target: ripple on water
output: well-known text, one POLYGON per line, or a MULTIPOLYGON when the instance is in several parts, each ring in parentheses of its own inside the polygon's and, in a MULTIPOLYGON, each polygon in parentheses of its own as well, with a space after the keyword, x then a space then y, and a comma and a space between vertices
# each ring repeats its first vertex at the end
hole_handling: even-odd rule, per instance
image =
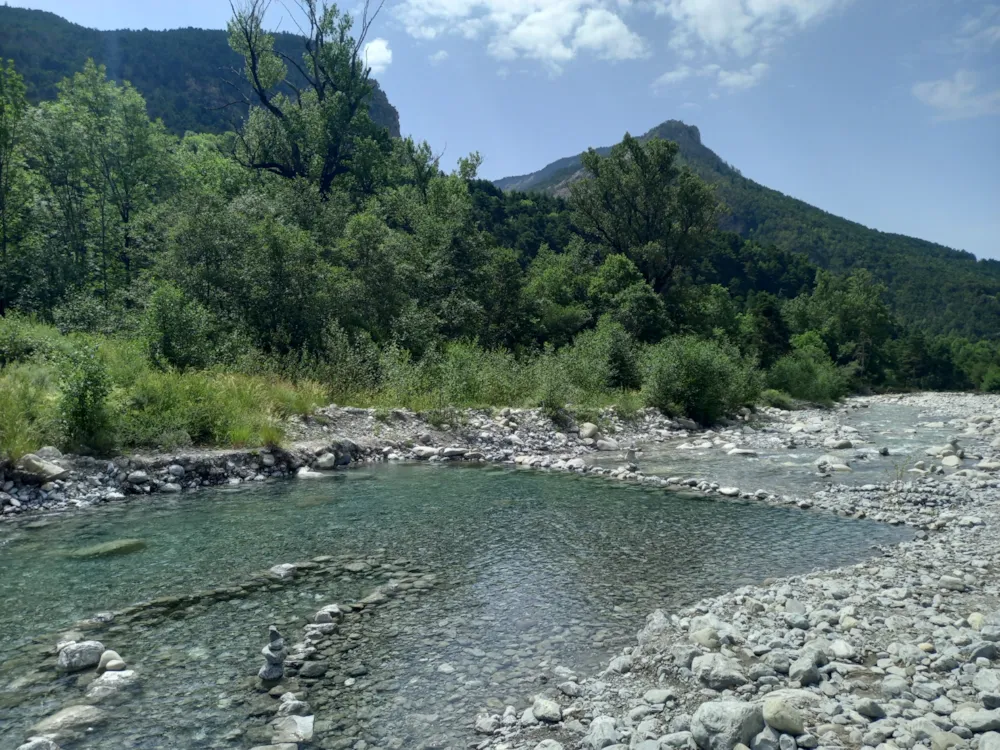
MULTIPOLYGON (((906 530, 819 514, 747 504, 686 499, 660 491, 582 477, 488 467, 435 467, 423 465, 358 469, 328 481, 273 483, 239 492, 208 491, 178 498, 137 501, 71 516, 39 528, 13 527, 0 551, 6 596, 0 622, 11 648, 94 613, 146 599, 232 583, 273 564, 328 554, 366 556, 379 549, 439 576, 436 588, 412 593, 353 625, 363 636, 346 656, 334 660, 329 677, 310 697, 325 738, 354 734, 408 746, 435 733, 467 738, 470 718, 479 708, 508 702, 520 706, 538 688, 537 673, 559 664, 587 673, 633 639, 646 614, 657 607, 669 609, 761 579, 850 563, 868 555, 872 546, 906 539, 906 530), (65 553, 116 539, 141 539, 147 546, 126 556, 76 560, 65 553), (350 687, 343 686, 347 668, 362 662, 369 670, 350 687)), ((247 725, 248 677, 256 671, 268 623, 280 623, 290 644, 301 638, 303 622, 322 604, 356 598, 377 581, 353 576, 350 580, 314 581, 194 609, 187 617, 162 621, 130 632, 126 643, 103 636, 142 675, 144 690, 92 736, 65 747, 208 748, 247 745, 224 738, 247 725)), ((32 723, 79 692, 79 688, 47 685, 48 694, 33 692, 31 701, 14 706, 0 687, 0 747, 16 746, 32 723)), ((0 667, 0 686, 17 678, 16 670, 0 667)))

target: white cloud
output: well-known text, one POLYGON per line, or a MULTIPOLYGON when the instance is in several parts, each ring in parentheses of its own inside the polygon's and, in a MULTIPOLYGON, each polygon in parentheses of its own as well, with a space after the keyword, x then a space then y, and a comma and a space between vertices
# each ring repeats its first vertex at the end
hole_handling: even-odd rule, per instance
POLYGON ((761 79, 769 67, 766 63, 758 62, 745 69, 731 71, 720 69, 716 72, 718 85, 730 89, 746 89, 755 86, 761 79))
POLYGON ((744 57, 771 49, 788 36, 820 20, 840 7, 848 4, 854 0, 650 0, 658 15, 665 16, 674 22, 670 43, 672 48, 689 58, 703 52, 730 53, 744 57))
POLYGON ((432 39, 455 33, 469 39, 485 38, 489 53, 500 60, 532 59, 539 61, 555 73, 579 54, 590 54, 605 60, 635 59, 647 55, 647 45, 640 36, 630 29, 618 11, 627 12, 631 3, 618 0, 617 7, 608 0, 399 0, 395 13, 409 34, 419 39, 432 39))
POLYGON ((731 89, 745 88, 759 81, 764 69, 756 67, 785 39, 818 22, 856 0, 397 0, 394 12, 409 35, 423 40, 452 35, 483 41, 492 56, 504 61, 527 59, 539 61, 554 73, 579 56, 589 55, 608 60, 628 60, 647 56, 651 48, 646 39, 663 38, 683 65, 659 78, 657 86, 669 85, 696 74, 690 71, 711 62, 733 70, 717 79, 718 85, 731 89))
POLYGON ((619 60, 640 58, 647 55, 646 43, 635 33, 615 14, 605 9, 591 9, 586 12, 583 22, 575 31, 573 45, 574 49, 583 49, 593 51, 602 59, 619 60))
POLYGON ((960 26, 955 41, 960 49, 971 51, 988 51, 993 45, 1000 44, 1000 5, 989 4, 984 6, 978 16, 967 16, 960 26))
POLYGON ((435 65, 442 63, 449 58, 449 53, 443 49, 436 52, 429 56, 430 62, 435 65))
POLYGON ((686 65, 664 73, 653 82, 653 88, 663 88, 671 86, 689 79, 695 72, 693 69, 686 65))
POLYGON ((911 91, 919 101, 937 111, 936 120, 953 120, 1000 114, 1000 88, 980 92, 978 76, 972 72, 960 69, 952 78, 916 83, 911 91))
POLYGON ((384 72, 392 62, 393 55, 387 40, 383 38, 377 38, 365 44, 364 51, 364 57, 367 65, 370 67, 373 74, 378 75, 384 72))
POLYGON ((757 62, 745 69, 727 70, 716 64, 708 64, 696 70, 688 66, 683 66, 665 73, 655 80, 652 85, 654 89, 661 89, 685 81, 693 76, 712 78, 719 87, 731 90, 739 90, 751 88, 760 81, 769 68, 768 64, 761 62, 757 62))

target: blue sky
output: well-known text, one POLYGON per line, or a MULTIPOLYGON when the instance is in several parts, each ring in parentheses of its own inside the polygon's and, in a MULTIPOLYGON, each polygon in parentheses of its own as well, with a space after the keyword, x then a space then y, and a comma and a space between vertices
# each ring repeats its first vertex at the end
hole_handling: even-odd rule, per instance
MULTIPOLYGON (((637 135, 672 117, 699 126, 704 143, 750 178, 834 213, 882 230, 917 236, 988 257, 1000 258, 1000 4, 970 0, 388 0, 370 36, 369 61, 400 116, 403 132, 429 141, 448 165, 474 149, 485 157, 481 175, 492 178, 529 172, 592 145, 612 145, 627 131, 637 135)), ((53 11, 78 23, 97 28, 223 27, 230 11, 226 0, 23 0, 10 3, 53 11)), ((280 2, 273 3, 272 18, 284 30, 294 29, 280 2)))

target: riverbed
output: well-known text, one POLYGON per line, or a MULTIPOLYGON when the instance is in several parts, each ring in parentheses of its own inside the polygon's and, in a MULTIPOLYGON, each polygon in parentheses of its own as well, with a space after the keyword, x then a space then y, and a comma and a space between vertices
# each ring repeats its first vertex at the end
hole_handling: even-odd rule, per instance
MULTIPOLYGON (((443 746, 463 747, 469 740, 471 715, 506 705, 522 708, 555 667, 587 675, 630 642, 652 609, 669 609, 765 579, 851 563, 872 556, 875 547, 911 538, 907 529, 759 504, 710 500, 631 485, 509 468, 409 465, 363 467, 323 479, 266 483, 235 491, 217 490, 125 502, 76 515, 13 525, 0 531, 0 564, 5 574, 5 600, 0 616, 9 657, 39 634, 57 631, 79 619, 146 599, 229 585, 276 564, 330 555, 369 561, 367 574, 306 581, 199 608, 188 615, 149 624, 105 639, 140 676, 142 690, 92 733, 61 743, 64 750, 111 747, 160 748, 250 747, 252 685, 269 624, 278 624, 292 643, 320 605, 359 598, 384 579, 410 569, 435 576, 434 588, 406 593, 399 605, 374 614, 358 626, 358 645, 312 689, 319 747, 350 746, 363 738, 370 747, 417 747, 433 735, 443 746), (77 549, 120 538, 141 539, 145 546, 132 554, 80 561, 67 555, 77 549), (387 561, 386 574, 379 577, 377 560, 387 561)), ((0 690, 0 748, 18 747, 33 723, 82 694, 70 677, 60 681, 0 690)), ((0 684, 9 685, 26 666, 15 659, 0 668, 0 684)))

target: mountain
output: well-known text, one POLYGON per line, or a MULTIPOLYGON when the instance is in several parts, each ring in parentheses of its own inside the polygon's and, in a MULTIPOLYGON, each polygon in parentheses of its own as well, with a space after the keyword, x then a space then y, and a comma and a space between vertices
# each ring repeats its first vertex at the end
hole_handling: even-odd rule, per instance
MULTIPOLYGON (((720 226, 764 245, 773 245, 782 250, 805 253, 816 265, 841 273, 860 267, 868 268, 888 285, 895 310, 902 320, 932 333, 951 333, 996 339, 1000 336, 1000 261, 976 259, 973 254, 919 239, 875 230, 834 215, 748 179, 702 143, 698 128, 672 119, 643 134, 642 139, 657 137, 678 142, 681 161, 714 186, 726 208, 720 226)), ((493 183, 502 190, 532 191, 561 196, 568 195, 571 183, 584 177, 579 155, 558 160, 534 173, 500 179, 493 183)), ((606 155, 610 147, 596 149, 606 155)))
MULTIPOLYGON (((151 117, 162 119, 171 131, 182 135, 185 131, 218 132, 233 128, 242 118, 246 108, 234 107, 220 108, 232 99, 223 78, 232 78, 231 69, 240 67, 243 61, 229 48, 226 31, 188 28, 165 31, 138 30, 100 31, 74 24, 52 13, 1 5, 0 10, 0 60, 13 59, 16 69, 24 77, 31 102, 55 98, 59 81, 81 70, 88 57, 107 67, 109 77, 119 81, 129 81, 145 96, 151 117)), ((373 119, 396 137, 400 136, 399 115, 376 82, 370 107, 373 119)), ((296 59, 301 59, 303 40, 296 35, 281 33, 275 35, 275 49, 296 59)))

